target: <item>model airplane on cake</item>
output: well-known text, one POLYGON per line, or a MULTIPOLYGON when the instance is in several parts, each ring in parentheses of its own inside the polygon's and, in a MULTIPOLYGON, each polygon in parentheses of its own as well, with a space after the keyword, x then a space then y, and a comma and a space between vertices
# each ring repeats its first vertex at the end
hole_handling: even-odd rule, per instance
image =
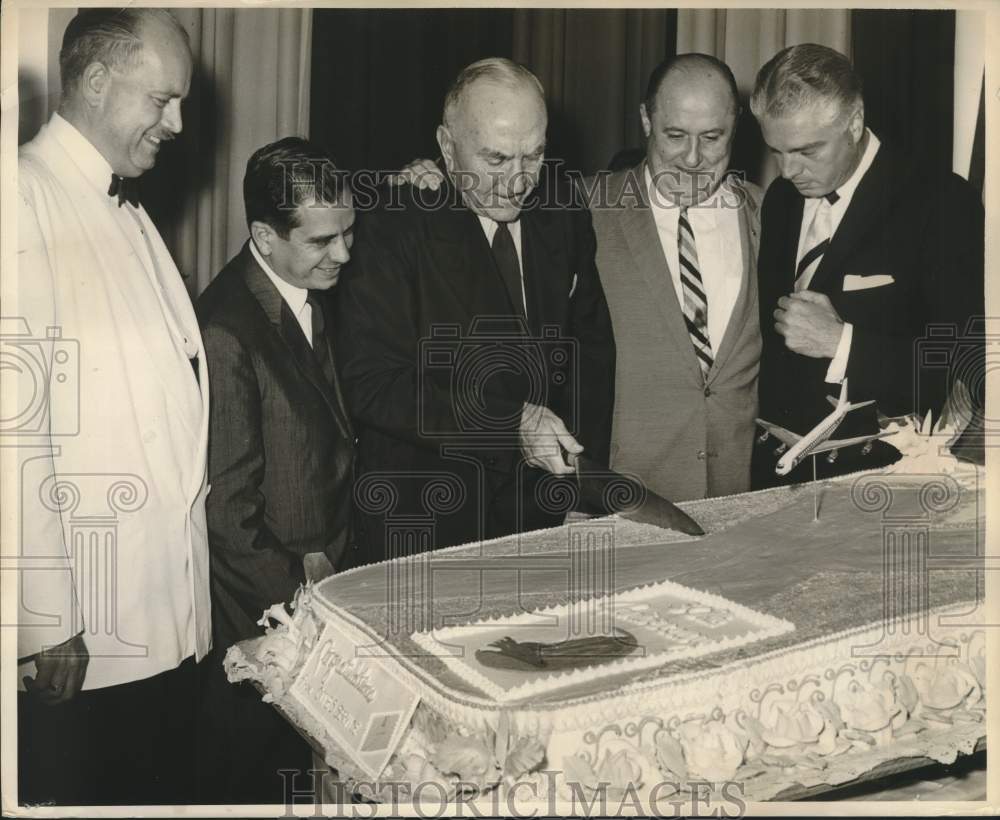
POLYGON ((828 400, 834 407, 834 411, 819 422, 812 430, 801 436, 791 432, 782 427, 759 418, 754 419, 765 431, 758 440, 764 442, 771 434, 782 442, 775 454, 782 454, 776 466, 775 473, 780 476, 786 475, 808 456, 828 452, 827 460, 833 463, 840 448, 863 444, 863 454, 870 452, 874 440, 894 435, 896 431, 885 431, 873 434, 842 439, 830 438, 850 411, 874 404, 874 400, 851 404, 847 399, 847 378, 842 383, 839 400, 827 395, 828 400))

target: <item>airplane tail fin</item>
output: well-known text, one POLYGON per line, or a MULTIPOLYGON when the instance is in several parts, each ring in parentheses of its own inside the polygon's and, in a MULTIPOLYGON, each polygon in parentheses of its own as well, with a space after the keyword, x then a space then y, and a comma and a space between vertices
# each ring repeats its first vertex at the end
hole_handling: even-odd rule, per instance
POLYGON ((839 409, 841 407, 847 404, 847 378, 844 378, 841 384, 841 389, 839 399, 836 399, 828 394, 827 398, 828 402, 835 408, 839 409))

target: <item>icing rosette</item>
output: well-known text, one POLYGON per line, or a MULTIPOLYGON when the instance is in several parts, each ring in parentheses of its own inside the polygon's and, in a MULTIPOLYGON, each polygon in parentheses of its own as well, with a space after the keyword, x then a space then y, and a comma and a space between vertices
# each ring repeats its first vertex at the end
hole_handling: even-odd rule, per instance
POLYGON ((732 779, 743 761, 747 743, 745 739, 735 732, 721 720, 705 720, 703 721, 687 721, 680 725, 680 742, 689 773, 713 782, 726 781, 732 779))
POLYGON ((896 696, 895 690, 890 681, 884 680, 877 683, 861 680, 852 680, 838 696, 837 701, 844 721, 848 728, 860 732, 867 733, 877 746, 887 746, 892 740, 892 729, 902 724, 907 718, 906 711, 896 696))
POLYGON ((973 669, 962 663, 932 665, 920 663, 912 674, 911 678, 919 696, 921 705, 934 710, 948 710, 968 705, 977 705, 982 698, 982 691, 973 669))

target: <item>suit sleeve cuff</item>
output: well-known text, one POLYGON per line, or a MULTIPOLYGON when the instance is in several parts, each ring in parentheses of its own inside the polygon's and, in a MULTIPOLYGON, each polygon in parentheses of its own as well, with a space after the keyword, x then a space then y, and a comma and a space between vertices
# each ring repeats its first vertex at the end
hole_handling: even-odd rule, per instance
POLYGON ((845 378, 853 334, 853 327, 851 323, 844 323, 836 352, 829 366, 825 379, 826 383, 835 384, 841 383, 845 378))

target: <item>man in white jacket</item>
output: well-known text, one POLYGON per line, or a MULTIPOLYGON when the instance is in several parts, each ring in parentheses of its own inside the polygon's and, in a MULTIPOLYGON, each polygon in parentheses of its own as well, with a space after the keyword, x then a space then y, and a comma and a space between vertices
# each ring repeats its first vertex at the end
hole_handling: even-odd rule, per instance
MULTIPOLYGON (((208 383, 200 334, 188 295, 162 239, 132 191, 136 177, 153 167, 162 145, 182 131, 181 104, 190 87, 192 60, 186 33, 168 12, 147 9, 81 11, 68 26, 59 57, 63 92, 58 112, 19 153, 18 261, 16 275, 4 277, 5 343, 42 374, 40 397, 18 430, 4 411, 5 433, 18 435, 5 454, 18 460, 14 516, 5 519, 5 555, 17 543, 19 678, 26 690, 18 695, 20 802, 149 803, 183 800, 193 786, 194 722, 198 662, 210 648, 210 612, 205 514, 208 383)), ((22 377, 15 390, 18 406, 30 406, 22 377)))

